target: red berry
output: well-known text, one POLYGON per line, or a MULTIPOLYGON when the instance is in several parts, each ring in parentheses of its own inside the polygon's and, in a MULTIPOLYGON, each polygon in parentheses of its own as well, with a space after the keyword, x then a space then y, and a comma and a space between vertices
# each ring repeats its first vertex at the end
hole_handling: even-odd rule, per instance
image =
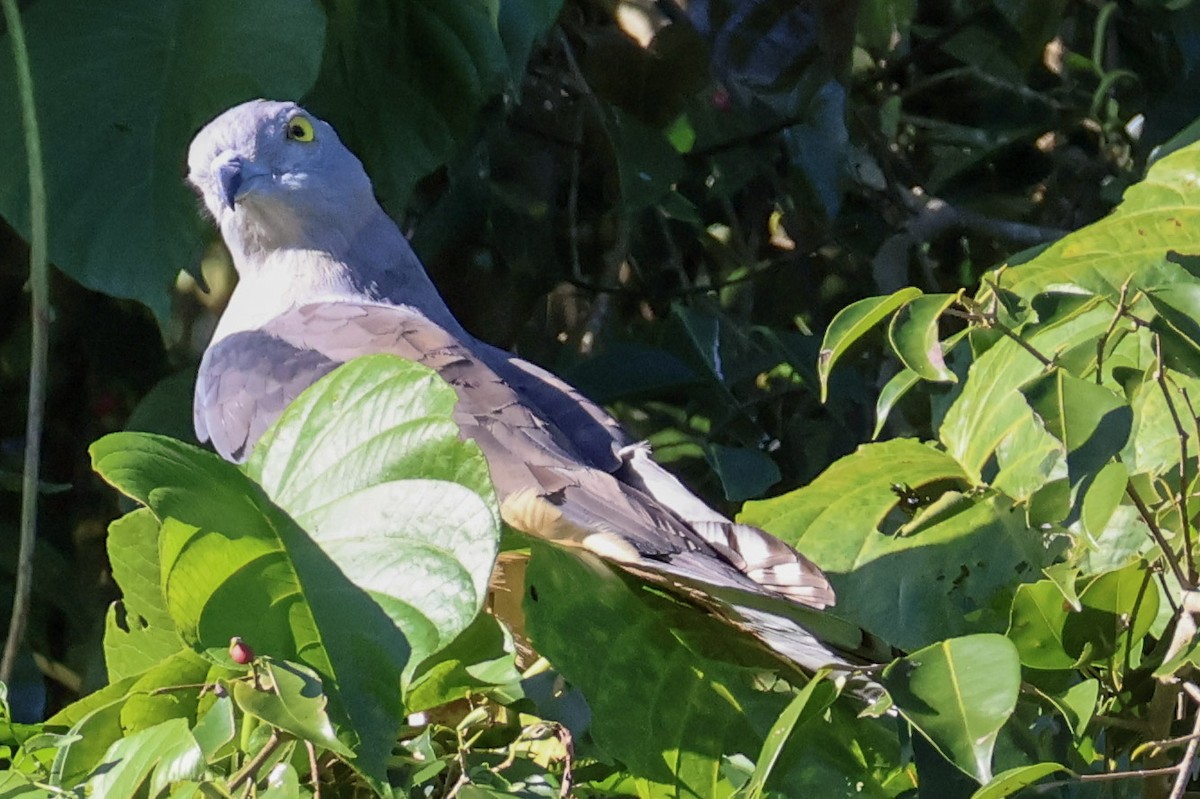
POLYGON ((242 665, 248 664, 254 659, 255 655, 253 649, 248 645, 238 636, 233 636, 230 641, 229 654, 232 660, 236 663, 242 665))
POLYGON ((710 101, 713 107, 718 111, 725 112, 729 111, 732 106, 732 102, 730 94, 724 87, 718 87, 712 93, 710 97, 710 101))

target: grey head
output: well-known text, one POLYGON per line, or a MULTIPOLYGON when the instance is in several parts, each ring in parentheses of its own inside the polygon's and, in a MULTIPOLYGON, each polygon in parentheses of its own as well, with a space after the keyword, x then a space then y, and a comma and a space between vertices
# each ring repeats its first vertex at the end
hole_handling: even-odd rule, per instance
POLYGON ((259 99, 233 107, 212 120, 195 136, 188 153, 188 182, 200 193, 236 260, 254 259, 256 253, 283 248, 339 251, 379 212, 370 181, 361 163, 340 140, 332 127, 294 103, 259 99))

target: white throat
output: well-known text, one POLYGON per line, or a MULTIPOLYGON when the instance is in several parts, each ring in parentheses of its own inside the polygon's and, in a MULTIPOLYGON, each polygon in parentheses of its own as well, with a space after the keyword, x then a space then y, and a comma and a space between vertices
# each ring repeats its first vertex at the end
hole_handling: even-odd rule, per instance
POLYGON ((264 254, 254 265, 238 264, 239 281, 215 330, 211 346, 229 335, 244 330, 262 328, 272 319, 293 307, 311 302, 361 299, 355 290, 346 265, 324 251, 299 249, 277 249, 264 254))

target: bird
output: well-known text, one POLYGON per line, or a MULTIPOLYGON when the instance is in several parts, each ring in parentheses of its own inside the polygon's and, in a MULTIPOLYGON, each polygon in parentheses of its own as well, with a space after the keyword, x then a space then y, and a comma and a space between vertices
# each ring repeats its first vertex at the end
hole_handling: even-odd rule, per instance
POLYGON ((187 154, 188 179, 225 241, 239 279, 201 360, 193 398, 196 435, 229 462, 244 462, 258 439, 302 391, 336 367, 362 354, 389 353, 432 367, 458 393, 454 418, 462 437, 477 443, 487 462, 505 522, 518 530, 583 550, 618 569, 666 587, 750 633, 779 657, 805 670, 862 664, 850 654, 825 644, 802 620, 820 616, 837 600, 828 579, 816 565, 790 545, 760 529, 733 521, 709 506, 654 460, 649 445, 632 439, 609 413, 551 372, 472 336, 454 317, 399 228, 378 203, 366 169, 329 124, 293 102, 258 99, 235 106, 218 115, 195 135, 187 154))

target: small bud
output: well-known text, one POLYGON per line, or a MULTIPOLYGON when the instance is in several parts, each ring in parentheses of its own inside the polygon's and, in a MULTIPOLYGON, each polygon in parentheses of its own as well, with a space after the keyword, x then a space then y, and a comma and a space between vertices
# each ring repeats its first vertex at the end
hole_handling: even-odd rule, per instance
POLYGON ((236 663, 242 665, 248 664, 254 659, 255 655, 253 649, 248 645, 238 636, 231 637, 229 648, 229 654, 232 660, 236 663))
POLYGON ((732 99, 728 90, 723 87, 718 87, 712 93, 710 97, 710 102, 713 108, 721 112, 728 112, 732 106, 732 99))

